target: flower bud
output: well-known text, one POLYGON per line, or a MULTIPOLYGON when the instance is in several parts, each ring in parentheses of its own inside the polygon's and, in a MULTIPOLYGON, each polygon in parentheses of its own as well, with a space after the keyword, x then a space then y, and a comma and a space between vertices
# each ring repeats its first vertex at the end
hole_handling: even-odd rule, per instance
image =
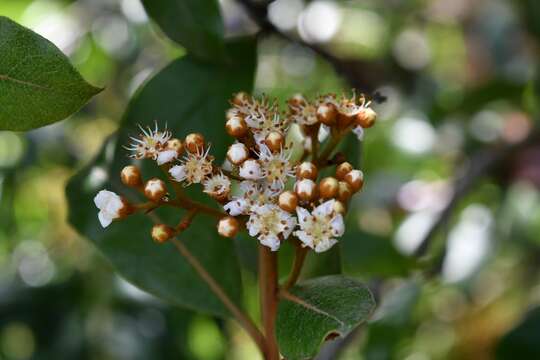
POLYGON ((341 181, 344 180, 345 175, 348 173, 353 170, 353 166, 349 163, 347 162, 343 162, 336 167, 336 178, 341 181))
POLYGON ((236 218, 229 216, 220 219, 217 225, 217 230, 220 235, 226 237, 231 238, 235 237, 238 232, 240 228, 239 222, 236 218))
POLYGON ((179 155, 183 152, 184 146, 180 139, 174 138, 169 139, 166 144, 166 149, 169 150, 176 150, 178 155, 179 155))
POLYGON ((246 146, 242 143, 237 143, 230 145, 226 155, 228 160, 233 164, 235 165, 239 165, 243 163, 248 157, 248 150, 246 146))
POLYGON ((345 215, 346 211, 345 205, 340 201, 339 200, 335 200, 333 206, 333 211, 336 213, 343 215, 345 215))
POLYGON ((139 168, 133 165, 128 165, 130 166, 125 166, 121 171, 120 175, 122 183, 128 186, 133 187, 138 187, 142 185, 142 181, 141 174, 139 168))
POLYGON ((227 200, 230 193, 231 185, 230 179, 226 176, 222 174, 216 174, 206 179, 203 183, 203 191, 216 200, 220 202, 227 200))
POLYGON ((236 94, 235 94, 232 100, 230 101, 235 105, 240 106, 245 103, 251 101, 251 97, 246 93, 244 92, 240 92, 236 94))
POLYGON ((278 202, 279 207, 283 210, 291 213, 295 211, 298 203, 298 198, 296 194, 294 192, 290 191, 285 191, 279 195, 278 202))
POLYGON ((337 124, 338 128, 343 129, 347 127, 352 124, 355 119, 355 116, 346 115, 346 114, 339 113, 337 117, 337 124))
POLYGON ((262 176, 262 172, 260 164, 255 160, 253 159, 248 159, 243 162, 240 168, 239 175, 245 179, 252 180, 256 180, 261 178, 262 176))
POLYGON ((344 203, 348 202, 348 201, 352 196, 353 192, 350 186, 347 182, 343 181, 339 181, 338 194, 338 200, 344 203))
POLYGON ((203 135, 199 133, 192 133, 188 135, 187 134, 185 141, 185 146, 188 151, 192 153, 202 152, 204 148, 204 140, 205 142, 203 135))
POLYGON ((289 98, 287 102, 292 107, 296 107, 307 104, 306 103, 306 101, 302 94, 295 94, 293 97, 289 98))
POLYGON ((354 193, 358 191, 362 188, 364 180, 363 173, 362 171, 358 170, 352 170, 344 176, 344 181, 348 183, 354 193))
POLYGON ((175 230, 172 228, 166 225, 162 224, 158 224, 154 225, 151 231, 151 235, 154 241, 158 243, 164 243, 175 235, 175 230))
POLYGON ((368 128, 373 126, 376 120, 377 116, 376 112, 373 109, 369 108, 365 108, 357 114, 355 118, 355 123, 363 128, 368 128))
POLYGON ((228 134, 233 137, 238 138, 245 136, 248 130, 248 128, 247 124, 243 118, 238 115, 233 116, 229 117, 229 113, 227 113, 228 121, 227 119, 225 127, 228 134))
POLYGON ((265 143, 269 149, 273 152, 277 152, 281 150, 283 146, 284 142, 284 136, 279 132, 275 131, 271 131, 266 137, 265 139, 265 143))
POLYGON ((309 162, 304 162, 297 166, 296 171, 296 175, 298 179, 309 179, 314 180, 317 178, 318 170, 316 166, 313 163, 309 162))
POLYGON ((318 107, 317 110, 317 117, 320 122, 326 125, 330 126, 336 123, 337 110, 335 105, 331 103, 326 103, 328 104, 323 104, 318 107))
POLYGON ((323 179, 322 179, 319 184, 319 193, 322 198, 325 199, 335 198, 338 193, 339 185, 338 181, 336 178, 332 177, 327 177, 323 179))
POLYGON ((157 178, 152 178, 145 183, 144 190, 144 195, 150 200, 154 202, 158 202, 166 195, 167 191, 166 185, 161 179, 157 178))
POLYGON ((303 179, 296 182, 294 188, 297 195, 300 200, 305 201, 311 201, 315 199, 317 194, 317 187, 314 181, 310 179, 303 179))

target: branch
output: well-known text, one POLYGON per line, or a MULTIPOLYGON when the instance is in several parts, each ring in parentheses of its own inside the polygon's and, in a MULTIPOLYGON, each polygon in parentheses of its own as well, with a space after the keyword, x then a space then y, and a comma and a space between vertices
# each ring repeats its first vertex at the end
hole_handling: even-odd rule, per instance
POLYGON ((264 325, 266 340, 266 360, 279 360, 280 358, 275 331, 275 327, 278 301, 278 286, 277 263, 277 254, 264 245, 259 244, 259 275, 260 301, 263 327, 264 325))

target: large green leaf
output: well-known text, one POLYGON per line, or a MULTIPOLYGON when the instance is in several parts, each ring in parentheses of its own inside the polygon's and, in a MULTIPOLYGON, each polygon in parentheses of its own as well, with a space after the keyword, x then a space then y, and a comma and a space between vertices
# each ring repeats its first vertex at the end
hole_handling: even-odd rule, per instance
MULTIPOLYGON (((126 151, 120 147, 128 142, 128 136, 137 132, 135 124, 152 125, 154 120, 163 125, 168 122, 169 129, 179 138, 190 132, 199 131, 212 143, 212 154, 223 160, 226 144, 231 141, 224 134, 224 116, 228 99, 232 93, 242 90, 248 91, 252 88, 255 58, 254 44, 245 42, 231 45, 228 50, 240 60, 234 66, 205 64, 189 56, 174 61, 143 86, 130 103, 119 133, 108 141, 97 158, 70 180, 67 189, 70 210, 69 221, 82 234, 90 239, 126 279, 143 289, 178 305, 221 316, 226 315, 227 311, 188 263, 171 244, 159 245, 154 244, 149 235, 152 224, 150 219, 141 215, 136 215, 114 223, 106 229, 100 228, 92 200, 98 190, 105 188, 132 197, 136 195, 121 187, 117 178, 121 169, 127 162, 126 151)), ((180 238, 234 301, 240 303, 241 295, 239 269, 232 242, 216 236, 214 220, 202 218, 197 220, 180 238)), ((181 215, 178 210, 162 209, 158 214, 170 224, 178 223, 181 215)), ((160 173, 150 173, 158 167, 150 161, 146 161, 142 174, 146 177, 160 173)))
POLYGON ((202 59, 214 61, 222 59, 225 55, 225 51, 223 35, 224 31, 219 6, 216 0, 142 0, 144 7, 152 19, 156 21, 165 34, 170 38, 187 49, 189 53, 197 56, 202 59))
POLYGON ((375 307, 375 301, 369 289, 361 283, 354 279, 338 275, 332 275, 302 282, 290 290, 292 297, 283 300, 279 303, 276 331, 281 354, 289 360, 308 359, 317 354, 320 347, 327 337, 335 335, 345 336, 357 326, 368 319, 375 307))
POLYGON ((0 17, 0 130, 27 130, 43 126, 64 119, 81 108, 91 98, 102 90, 89 85, 69 62, 68 58, 48 40, 5 17, 0 17))

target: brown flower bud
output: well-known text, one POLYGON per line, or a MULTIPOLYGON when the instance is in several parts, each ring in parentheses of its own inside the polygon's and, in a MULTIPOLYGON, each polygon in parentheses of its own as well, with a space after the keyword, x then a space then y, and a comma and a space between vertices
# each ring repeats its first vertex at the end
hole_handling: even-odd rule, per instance
POLYGON ((339 214, 345 215, 346 211, 346 207, 345 206, 341 201, 337 200, 335 200, 333 206, 334 213, 335 212, 339 214))
POLYGON ((236 218, 229 216, 220 219, 217 225, 217 230, 220 235, 226 237, 231 238, 235 237, 238 232, 240 228, 239 222, 236 218))
POLYGON ((154 202, 160 201, 167 193, 167 189, 165 183, 161 179, 157 178, 152 178, 145 183, 144 190, 144 195, 150 200, 154 202))
POLYGON ((169 150, 176 150, 179 156, 183 151, 184 147, 184 146, 180 139, 174 138, 169 139, 166 144, 166 149, 169 150))
POLYGON ((331 103, 326 103, 328 104, 323 104, 318 107, 317 110, 317 117, 320 122, 326 125, 331 126, 335 124, 337 115, 337 110, 335 105, 331 103))
POLYGON ((233 137, 238 138, 242 137, 246 135, 248 131, 248 127, 244 119, 238 115, 234 116, 227 119, 225 127, 228 134, 233 137))
POLYGON ((350 186, 347 182, 343 181, 339 181, 338 194, 338 200, 344 203, 347 203, 350 198, 352 197, 353 192, 350 186))
POLYGON ((356 115, 355 119, 355 123, 363 128, 367 128, 372 127, 375 123, 377 116, 376 112, 372 109, 370 108, 365 108, 356 115))
POLYGON ((298 198, 296 194, 294 192, 290 191, 285 191, 279 195, 278 202, 279 207, 285 211, 290 212, 292 212, 291 213, 295 211, 298 203, 298 198))
POLYGON ((154 241, 158 243, 164 243, 175 235, 175 230, 172 228, 166 225, 162 224, 157 224, 152 227, 151 235, 154 241))
POLYGON ((345 175, 351 171, 353 170, 353 166, 349 163, 348 162, 344 162, 342 163, 336 167, 336 178, 339 180, 344 180, 345 175))
POLYGON ((314 180, 316 179, 318 174, 318 170, 316 166, 313 163, 309 162, 304 162, 297 166, 296 171, 296 175, 298 179, 309 179, 314 180))
POLYGON ((275 131, 271 131, 266 137, 265 139, 265 143, 272 152, 277 152, 281 150, 283 146, 284 142, 284 136, 279 132, 275 131))
POLYGON ((351 116, 340 113, 339 113, 337 117, 337 124, 338 128, 343 129, 347 127, 352 124, 355 119, 355 116, 351 116))
POLYGON ((250 102, 251 101, 251 97, 246 93, 244 92, 240 92, 236 94, 235 94, 232 100, 230 101, 234 104, 240 106, 246 102, 250 102))
POLYGON ((334 198, 338 195, 339 184, 337 179, 333 177, 327 177, 323 179, 322 179, 319 184, 319 193, 321 197, 321 198, 326 199, 334 198))
POLYGON ((362 171, 358 170, 352 170, 346 174, 344 178, 344 181, 348 183, 354 193, 358 191, 362 188, 364 180, 363 173, 362 171))
POLYGON ((120 175, 122 183, 128 186, 133 187, 138 187, 142 185, 142 181, 141 174, 139 168, 133 165, 128 165, 130 166, 125 166, 121 171, 120 175))
POLYGON ((242 143, 236 143, 231 145, 230 145, 226 155, 228 160, 233 164, 236 165, 240 165, 247 159, 249 155, 247 147, 242 143))
POLYGON ((305 201, 311 201, 316 199, 317 193, 317 188, 316 184, 313 180, 309 179, 303 179, 296 182, 294 188, 295 192, 300 200, 305 201))
POLYGON ((187 134, 185 141, 185 146, 188 151, 192 153, 202 152, 204 148, 204 137, 202 134, 198 133, 192 133, 188 135, 187 134))

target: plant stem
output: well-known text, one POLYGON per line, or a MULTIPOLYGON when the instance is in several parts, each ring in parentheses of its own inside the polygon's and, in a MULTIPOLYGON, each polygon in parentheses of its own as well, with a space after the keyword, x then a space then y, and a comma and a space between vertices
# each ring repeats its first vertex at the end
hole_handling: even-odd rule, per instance
POLYGON ((308 252, 308 248, 303 247, 299 244, 296 245, 295 257, 292 270, 286 282, 282 287, 282 289, 287 290, 296 284, 300 275, 306 256, 308 252))
POLYGON ((272 252, 267 246, 259 245, 259 275, 260 297, 260 302, 263 326, 266 338, 266 360, 279 360, 280 358, 275 332, 275 325, 277 312, 278 298, 278 285, 277 262, 277 253, 272 252))
POLYGON ((332 136, 329 142, 323 151, 317 159, 316 158, 315 165, 319 167, 326 165, 326 163, 331 154, 342 139, 342 134, 340 133, 336 133, 338 134, 332 134, 332 136))
POLYGON ((231 313, 245 331, 249 334, 264 355, 266 352, 266 342, 265 338, 249 317, 240 310, 232 301, 216 281, 206 270, 202 264, 198 260, 177 237, 175 237, 170 239, 182 256, 186 259, 199 275, 207 284, 211 290, 220 300, 231 313))

